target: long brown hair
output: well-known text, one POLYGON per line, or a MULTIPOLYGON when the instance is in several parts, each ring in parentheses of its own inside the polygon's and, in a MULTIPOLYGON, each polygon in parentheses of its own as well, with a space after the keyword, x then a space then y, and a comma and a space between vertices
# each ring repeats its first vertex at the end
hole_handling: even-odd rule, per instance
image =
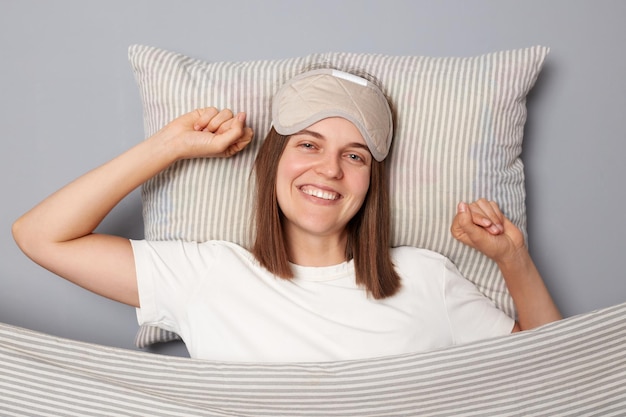
MULTIPOLYGON (((399 276, 395 270, 389 253, 390 233, 389 189, 384 161, 372 160, 370 186, 363 205, 347 226, 348 237, 346 248, 346 260, 354 259, 356 279, 357 284, 362 285, 373 298, 380 299, 391 296, 397 292, 401 285, 399 276)), ((272 273, 282 278, 289 279, 294 276, 289 263, 287 244, 283 226, 283 214, 279 207, 276 194, 277 166, 290 136, 280 135, 272 128, 266 137, 256 158, 254 168, 256 183, 256 193, 254 219, 256 232, 252 252, 259 262, 272 273)))

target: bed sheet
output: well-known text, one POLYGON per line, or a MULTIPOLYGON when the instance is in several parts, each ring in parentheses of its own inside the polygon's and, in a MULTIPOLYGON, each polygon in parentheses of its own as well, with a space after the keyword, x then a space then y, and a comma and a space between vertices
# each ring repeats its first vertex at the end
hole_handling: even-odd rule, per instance
POLYGON ((4 416, 23 415, 65 415, 69 416, 112 415, 189 416, 373 416, 497 415, 502 416, 563 415, 624 415, 626 407, 626 303, 573 317, 526 332, 436 351, 364 360, 321 363, 249 364, 202 361, 109 347, 70 340, 0 323, 0 414, 4 416))

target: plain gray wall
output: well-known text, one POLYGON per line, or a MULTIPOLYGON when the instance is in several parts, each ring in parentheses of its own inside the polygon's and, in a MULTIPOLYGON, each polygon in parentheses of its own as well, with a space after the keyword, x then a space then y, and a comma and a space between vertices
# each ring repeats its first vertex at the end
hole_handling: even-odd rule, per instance
MULTIPOLYGON (((315 52, 339 51, 379 53, 397 55, 467 56, 540 44, 553 48, 530 98, 524 150, 527 177, 530 249, 563 314, 569 316, 626 301, 626 283, 624 270, 626 137, 626 2, 619 0, 457 0, 356 0, 122 1, 53 1, 0 0, 0 126, 2 130, 0 175, 2 198, 0 206, 0 321, 63 336, 131 349, 137 326, 133 309, 95 296, 56 277, 29 261, 16 247, 9 232, 13 220, 50 193, 81 174, 129 148, 144 137, 139 95, 127 59, 127 47, 134 42, 157 46, 211 61, 287 58, 315 52)), ((101 230, 135 238, 143 237, 140 198, 137 191, 122 203, 101 226, 101 230)), ((183 346, 170 346, 157 351, 185 355, 183 346)))

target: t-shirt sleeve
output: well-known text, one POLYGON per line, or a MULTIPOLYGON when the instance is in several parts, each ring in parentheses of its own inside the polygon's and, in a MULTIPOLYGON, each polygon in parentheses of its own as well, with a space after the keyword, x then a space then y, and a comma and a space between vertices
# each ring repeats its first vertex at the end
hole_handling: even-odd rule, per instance
POLYGON ((184 330, 179 327, 188 295, 193 293, 199 265, 202 261, 197 244, 177 241, 159 241, 131 240, 134 255, 140 306, 136 311, 139 325, 148 324, 157 326, 180 334, 184 330))
POLYGON ((475 285, 463 277, 453 263, 448 261, 445 268, 444 289, 446 307, 454 344, 460 344, 508 334, 513 330, 514 320, 496 307, 495 303, 481 293, 475 285))

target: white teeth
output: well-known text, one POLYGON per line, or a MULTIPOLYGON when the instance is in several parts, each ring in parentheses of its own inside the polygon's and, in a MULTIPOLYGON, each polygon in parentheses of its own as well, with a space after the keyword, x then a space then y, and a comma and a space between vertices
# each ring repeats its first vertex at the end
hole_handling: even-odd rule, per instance
POLYGON ((302 188, 302 192, 306 193, 305 194, 313 196, 321 199, 328 200, 335 200, 339 198, 339 195, 336 193, 325 191, 319 189, 309 188, 302 188))

